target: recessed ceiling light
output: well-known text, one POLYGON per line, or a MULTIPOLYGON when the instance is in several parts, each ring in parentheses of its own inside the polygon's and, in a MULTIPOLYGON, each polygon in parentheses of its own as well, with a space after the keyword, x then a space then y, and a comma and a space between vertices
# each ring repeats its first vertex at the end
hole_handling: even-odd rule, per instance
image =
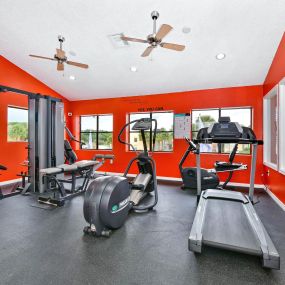
POLYGON ((216 55, 216 59, 219 60, 223 60, 226 56, 224 53, 220 53, 216 55))
POLYGON ((135 66, 131 66, 130 69, 130 71, 135 72, 137 72, 137 67, 135 66))
POLYGON ((185 25, 182 29, 182 32, 186 34, 190 33, 191 32, 191 28, 186 26, 185 25))
POLYGON ((75 80, 75 76, 74 75, 70 75, 69 78, 71 80, 75 80))

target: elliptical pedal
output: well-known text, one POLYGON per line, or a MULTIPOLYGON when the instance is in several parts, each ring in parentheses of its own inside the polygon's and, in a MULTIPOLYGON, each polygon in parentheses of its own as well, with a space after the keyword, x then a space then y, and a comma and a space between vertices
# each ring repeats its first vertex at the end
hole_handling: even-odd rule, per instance
POLYGON ((83 230, 84 234, 93 236, 98 237, 102 236, 107 238, 111 236, 112 230, 103 230, 100 234, 96 232, 96 229, 92 229, 92 226, 85 226, 83 230))

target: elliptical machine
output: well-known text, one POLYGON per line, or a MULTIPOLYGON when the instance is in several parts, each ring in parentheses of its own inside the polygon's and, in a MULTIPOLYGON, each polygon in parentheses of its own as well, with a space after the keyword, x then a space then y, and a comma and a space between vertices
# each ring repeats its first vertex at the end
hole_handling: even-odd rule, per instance
POLYGON ((156 170, 156 165, 154 160, 150 157, 146 142, 145 131, 149 131, 152 138, 152 145, 154 150, 157 127, 157 120, 148 118, 142 118, 127 123, 121 130, 118 137, 120 143, 130 146, 134 152, 136 150, 133 145, 123 140, 122 135, 124 131, 129 125, 134 124, 132 130, 140 131, 143 144, 143 152, 136 152, 136 156, 129 163, 123 175, 124 176, 106 176, 95 179, 89 186, 85 194, 83 209, 84 217, 89 225, 84 228, 83 232, 97 236, 102 236, 109 237, 112 230, 120 228, 124 223, 127 218, 128 214, 131 210, 142 212, 152 210, 158 201, 156 170), (129 170, 136 160, 139 173, 132 182, 128 181, 127 177, 129 170), (146 204, 142 202, 152 191, 155 195, 151 197, 146 204), (154 130, 152 127, 152 122, 154 122, 154 130))

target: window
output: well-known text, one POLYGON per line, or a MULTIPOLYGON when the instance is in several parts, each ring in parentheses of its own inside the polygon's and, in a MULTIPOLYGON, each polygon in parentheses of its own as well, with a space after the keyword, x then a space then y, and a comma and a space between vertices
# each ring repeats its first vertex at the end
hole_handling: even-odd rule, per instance
POLYGON ((80 116, 80 140, 85 143, 82 145, 82 149, 103 149, 108 150, 112 149, 113 131, 113 115, 91 115, 89 116, 80 116))
POLYGON ((285 127, 285 80, 282 80, 282 81, 279 86, 279 131, 279 160, 280 164, 279 167, 279 171, 284 174, 285 174, 285 127))
POLYGON ((27 142, 28 140, 28 110, 26 109, 15 107, 8 107, 8 135, 7 133, 8 142, 27 142))
MULTIPOLYGON (((192 138, 195 139, 200 128, 208 127, 219 120, 220 117, 224 117, 226 116, 230 117, 232 122, 238 122, 242 126, 248 127, 252 127, 252 109, 248 107, 249 108, 221 108, 217 109, 195 110, 192 111, 192 138)), ((224 153, 230 153, 234 145, 235 144, 201 144, 200 148, 201 152, 224 153)), ((244 154, 250 154, 250 145, 239 145, 237 153, 244 154)))
MULTIPOLYGON (((213 124, 213 123, 218 122, 219 116, 219 109, 210 109, 206 110, 198 110, 192 111, 192 139, 196 139, 198 132, 201 128, 208 127, 213 124)), ((212 152, 214 153, 219 152, 218 148, 218 144, 214 143, 212 144, 201 144, 200 147, 200 151, 203 152, 212 152)))
MULTIPOLYGON (((142 118, 149 118, 157 120, 157 132, 156 136, 155 149, 151 149, 153 144, 151 143, 152 139, 150 132, 146 131, 145 133, 147 144, 148 149, 152 151, 162 152, 166 152, 173 151, 173 112, 155 112, 151 113, 133 113, 129 115, 129 121, 131 121, 142 118)), ((129 142, 134 146, 136 150, 143 150, 143 144, 140 132, 138 131, 133 131, 132 129, 133 123, 129 129, 129 142)), ((153 126, 154 129, 154 123, 153 126)), ((131 148, 128 149, 131 150, 131 148)))
POLYGON ((277 102, 278 98, 278 85, 265 96, 264 101, 264 163, 269 166, 273 168, 277 169, 278 147, 278 112, 277 108, 278 108, 277 102))
POLYGON ((285 142, 285 78, 277 84, 264 98, 264 115, 263 119, 264 137, 264 164, 270 167, 279 171, 280 173, 285 174, 285 150, 284 146, 285 142))

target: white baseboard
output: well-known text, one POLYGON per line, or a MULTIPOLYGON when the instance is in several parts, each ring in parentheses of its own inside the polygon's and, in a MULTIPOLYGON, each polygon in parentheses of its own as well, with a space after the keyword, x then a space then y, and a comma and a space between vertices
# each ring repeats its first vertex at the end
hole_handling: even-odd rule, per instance
POLYGON ((283 202, 277 198, 275 194, 270 190, 266 187, 265 186, 265 190, 268 194, 279 207, 284 211, 285 211, 285 206, 283 202))
POLYGON ((21 178, 17 178, 15 179, 9 180, 1 182, 0 181, 0 186, 4 186, 12 184, 17 182, 21 182, 22 179, 21 178))

